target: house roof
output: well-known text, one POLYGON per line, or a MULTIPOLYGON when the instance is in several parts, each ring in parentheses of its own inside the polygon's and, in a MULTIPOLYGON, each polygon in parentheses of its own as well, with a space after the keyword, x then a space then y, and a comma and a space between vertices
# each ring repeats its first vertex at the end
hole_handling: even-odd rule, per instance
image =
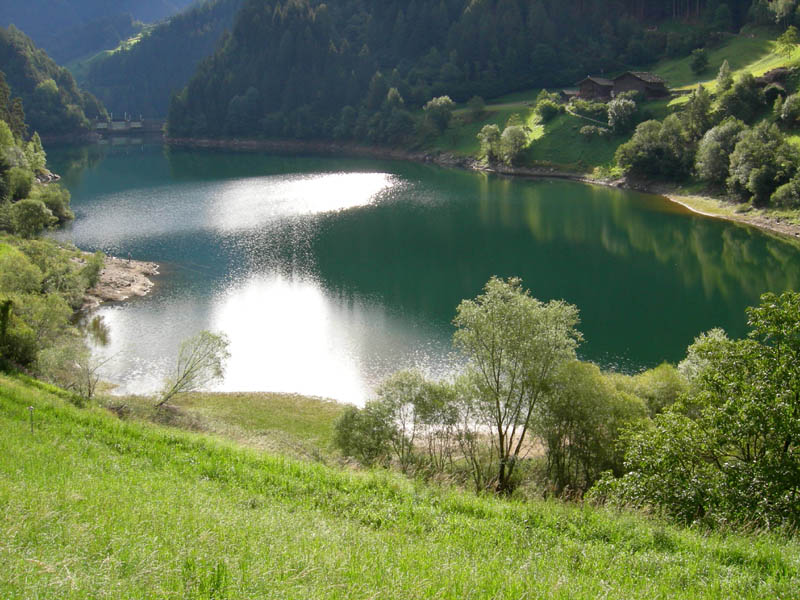
POLYGON ((586 81, 591 81, 601 86, 606 87, 614 87, 614 82, 609 79, 591 76, 588 76, 576 84, 579 86, 586 81))
POLYGON ((658 83, 665 84, 666 82, 664 79, 654 73, 648 72, 629 71, 615 78, 615 81, 627 75, 631 75, 647 83, 658 83))

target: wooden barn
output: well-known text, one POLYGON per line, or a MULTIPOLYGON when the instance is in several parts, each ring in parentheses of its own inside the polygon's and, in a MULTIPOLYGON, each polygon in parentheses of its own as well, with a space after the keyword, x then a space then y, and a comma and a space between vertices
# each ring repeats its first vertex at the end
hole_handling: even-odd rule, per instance
POLYGON ((613 81, 613 89, 614 95, 633 90, 640 92, 647 98, 660 98, 669 96, 669 90, 667 89, 665 80, 657 75, 647 72, 639 72, 629 71, 617 77, 613 81))
POLYGON ((606 100, 611 98, 614 87, 614 82, 608 79, 598 77, 588 76, 584 79, 575 85, 579 87, 578 97, 585 99, 589 99, 606 100))

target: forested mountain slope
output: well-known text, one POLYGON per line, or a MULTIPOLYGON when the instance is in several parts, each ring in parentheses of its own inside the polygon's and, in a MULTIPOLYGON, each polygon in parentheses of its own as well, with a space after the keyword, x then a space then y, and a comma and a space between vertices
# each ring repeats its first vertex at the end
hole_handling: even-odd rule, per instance
MULTIPOLYGON (((362 0, 342 0, 323 3, 318 0, 247 1, 240 12, 232 33, 212 58, 203 63, 184 94, 176 100, 170 115, 170 130, 174 135, 213 136, 259 135, 307 138, 351 135, 360 112, 371 116, 381 108, 391 87, 399 90, 385 120, 395 120, 385 128, 400 130, 408 123, 403 109, 420 106, 432 97, 445 94, 462 101, 476 95, 491 97, 526 88, 573 84, 588 73, 600 73, 652 62, 663 55, 684 55, 707 41, 698 31, 666 32, 650 25, 663 18, 700 18, 723 29, 734 29, 745 17, 750 1, 736 0, 723 5, 715 1, 665 2, 583 0, 579 2, 499 0, 428 0, 373 2, 362 0)), ((367 124, 355 137, 366 137, 367 124)))
MULTIPOLYGON (((175 14, 191 4, 194 0, 28 0, 0 0, 0 25, 7 27, 11 23, 23 31, 53 56, 57 56, 59 46, 65 33, 93 22, 101 22, 127 14, 140 21, 147 23, 155 22, 175 14)), ((59 61, 64 57, 58 56, 59 61)))
POLYGON ((201 60, 212 54, 220 38, 232 25, 236 12, 242 4, 242 0, 209 0, 180 14, 157 26, 130 48, 117 51, 105 58, 92 62, 86 77, 86 87, 101 99, 110 111, 117 114, 127 113, 152 117, 166 117, 170 96, 185 86, 201 60))
POLYGON ((79 89, 72 75, 64 68, 59 66, 42 50, 36 47, 32 40, 14 27, 0 28, 0 68, 5 74, 13 95, 22 97, 29 126, 32 131, 38 131, 43 137, 82 133, 89 130, 89 119, 106 116, 106 111, 93 95, 79 89))

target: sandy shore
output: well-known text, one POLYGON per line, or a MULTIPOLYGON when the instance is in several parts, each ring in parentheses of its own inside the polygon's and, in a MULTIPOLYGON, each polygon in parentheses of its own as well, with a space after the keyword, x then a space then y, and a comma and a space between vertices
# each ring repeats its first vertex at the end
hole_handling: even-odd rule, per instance
POLYGON ((158 274, 158 267, 156 263, 124 259, 115 257, 107 256, 97 284, 92 288, 88 290, 84 298, 83 309, 88 310, 95 308, 104 302, 116 302, 123 301, 133 296, 144 296, 151 290, 154 284, 150 277, 158 274))

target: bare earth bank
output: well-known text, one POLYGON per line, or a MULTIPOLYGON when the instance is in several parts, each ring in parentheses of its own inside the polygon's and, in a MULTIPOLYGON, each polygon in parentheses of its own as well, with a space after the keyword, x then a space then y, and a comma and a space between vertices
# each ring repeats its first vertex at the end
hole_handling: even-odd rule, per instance
POLYGON ((105 302, 114 302, 123 301, 133 296, 144 296, 151 290, 154 284, 150 277, 158 274, 158 265, 154 263, 107 256, 97 284, 88 290, 84 298, 83 310, 90 310, 105 302))

